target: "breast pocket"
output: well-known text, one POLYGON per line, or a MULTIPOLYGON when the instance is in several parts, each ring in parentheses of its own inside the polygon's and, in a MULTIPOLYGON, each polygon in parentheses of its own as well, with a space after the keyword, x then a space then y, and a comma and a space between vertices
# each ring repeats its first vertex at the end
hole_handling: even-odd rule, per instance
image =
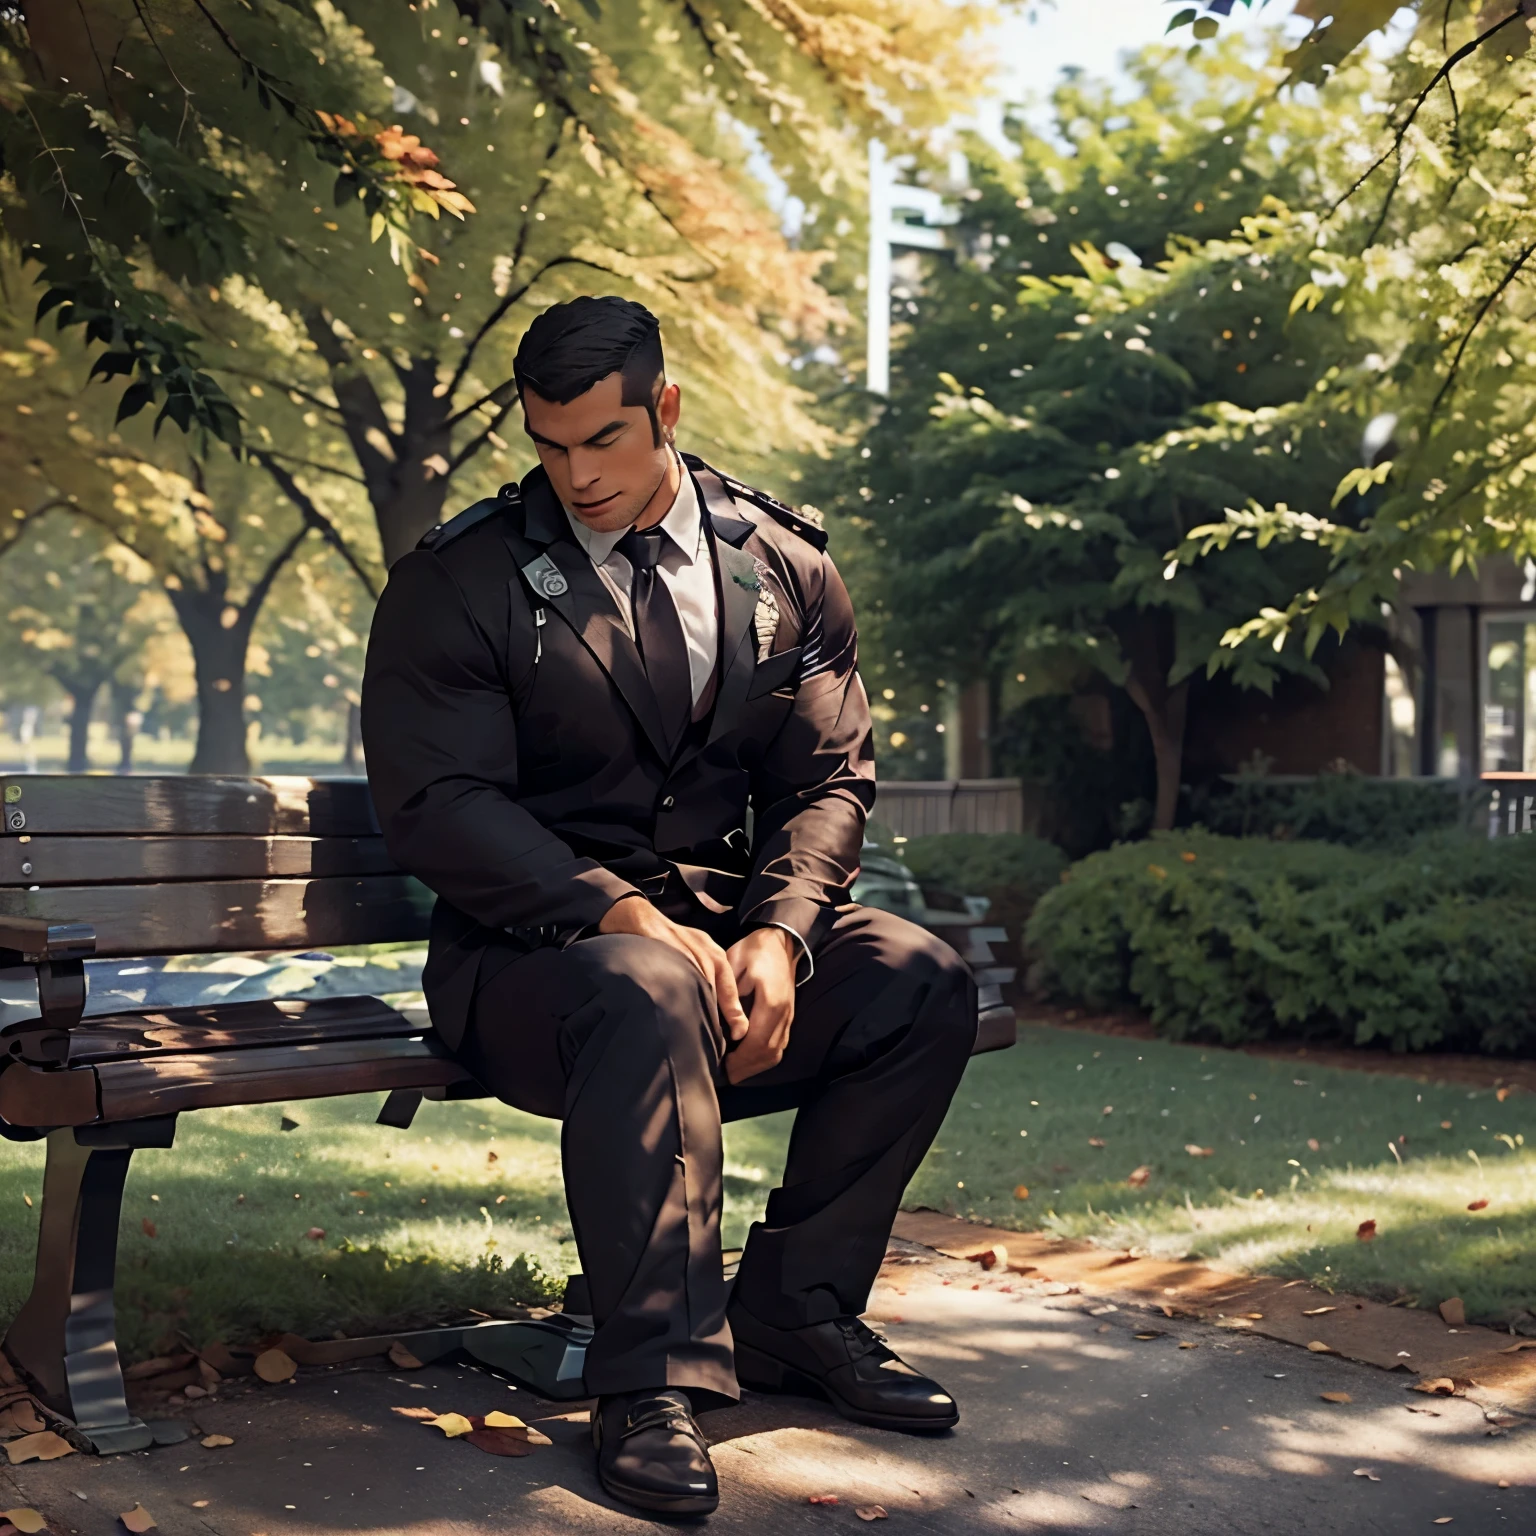
POLYGON ((747 694, 749 702, 767 694, 787 690, 792 692, 797 685, 799 668, 803 647, 795 646, 762 659, 757 663, 747 694))

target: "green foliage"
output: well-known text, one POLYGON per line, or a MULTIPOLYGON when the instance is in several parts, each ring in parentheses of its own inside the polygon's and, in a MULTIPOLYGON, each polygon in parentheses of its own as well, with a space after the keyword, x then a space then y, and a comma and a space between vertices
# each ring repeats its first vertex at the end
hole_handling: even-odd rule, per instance
POLYGON ((1026 936, 1054 993, 1090 1006, 1135 1005, 1172 1038, 1214 1039, 1229 1044, 1279 1035, 1385 1044, 1395 1050, 1466 1049, 1495 1053, 1531 1050, 1536 1036, 1536 839, 1486 840, 1455 833, 1427 837, 1398 855, 1310 842, 1281 843, 1188 832, 1091 855, 1038 905, 1026 936))
POLYGON ((901 847, 901 854, 921 885, 938 887, 955 894, 987 896, 996 905, 1007 904, 1029 910, 1043 893, 1057 885, 1068 861, 1056 845, 1034 836, 1014 833, 951 833, 914 837, 901 847))
MULTIPOLYGON (((1279 195, 1305 199, 1319 188, 1310 145, 1325 120, 1355 104, 1304 106, 1270 97, 1275 76, 1231 50, 1183 63, 1170 49, 1152 48, 1131 66, 1141 93, 1128 102, 1106 84, 1071 80, 1054 95, 1055 125, 1071 154, 1014 119, 1018 159, 972 144, 973 192, 958 233, 963 255, 898 295, 903 322, 889 406, 868 426, 859 456, 836 460, 820 493, 864 551, 856 567, 875 681, 892 685, 901 712, 914 694, 936 702, 936 684, 989 679, 1005 712, 1023 696, 1108 685, 1134 698, 1158 752, 1160 809, 1172 814, 1186 687, 1234 626, 1326 572, 1326 557, 1302 540, 1271 551, 1245 543, 1204 568, 1168 559, 1192 526, 1265 499, 1322 514, 1352 456, 1359 425, 1350 413, 1309 409, 1341 348, 1340 326, 1329 311, 1291 313, 1291 295, 1311 270, 1294 250, 1271 251, 1233 231, 1279 195)), ((1281 670, 1321 679, 1298 645, 1248 653, 1238 680, 1268 688, 1281 670)))
POLYGON ((1211 832, 1227 836, 1314 840, 1375 849, 1401 849, 1422 834, 1460 826, 1474 831, 1482 800, 1467 797, 1459 782, 1383 779, 1351 774, 1325 774, 1305 779, 1238 778, 1195 794, 1189 820, 1211 832))

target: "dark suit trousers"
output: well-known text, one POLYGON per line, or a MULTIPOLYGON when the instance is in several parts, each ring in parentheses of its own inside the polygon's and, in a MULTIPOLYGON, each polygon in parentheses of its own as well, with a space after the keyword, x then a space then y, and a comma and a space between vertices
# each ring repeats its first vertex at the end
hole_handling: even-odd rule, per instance
POLYGON ((563 1120, 563 1165, 568 1207, 592 1302, 597 1331, 586 1360, 586 1382, 599 1395, 668 1385, 737 1398, 720 1251, 723 1121, 797 1107, 784 1176, 750 1235, 736 1281, 736 1302, 770 1326, 793 1328, 864 1310, 902 1194, 941 1124, 974 1042, 976 1008, 973 978, 953 950, 924 930, 882 910, 848 906, 817 951, 814 975, 799 987, 789 1047, 779 1066, 739 1086, 729 1085, 712 989, 682 955, 652 939, 605 934, 530 953, 494 950, 485 956, 462 1056, 483 1083, 510 1105, 563 1120))

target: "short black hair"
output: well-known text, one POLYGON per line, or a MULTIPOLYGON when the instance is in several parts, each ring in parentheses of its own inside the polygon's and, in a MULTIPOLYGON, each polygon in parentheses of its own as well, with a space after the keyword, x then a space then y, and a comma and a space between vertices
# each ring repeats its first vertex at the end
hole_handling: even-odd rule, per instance
POLYGON ((658 319, 640 303, 612 295, 579 298, 552 306, 534 319, 522 338, 514 360, 514 378, 520 398, 527 389, 556 404, 568 404, 614 372, 621 374, 623 406, 644 405, 651 421, 654 442, 660 446, 661 434, 656 408, 664 381, 664 360, 658 319))

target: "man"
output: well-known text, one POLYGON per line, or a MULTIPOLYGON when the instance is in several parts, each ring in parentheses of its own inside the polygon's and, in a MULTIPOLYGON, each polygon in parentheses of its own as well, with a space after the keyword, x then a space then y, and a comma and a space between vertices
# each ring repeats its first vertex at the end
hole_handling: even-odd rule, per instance
POLYGON ((534 321, 516 354, 515 377, 539 469, 431 533, 395 566, 373 625, 363 690, 363 732, 377 812, 393 857, 439 894, 424 984, 435 1027, 480 1081, 510 1105, 563 1120, 563 1178, 597 1329, 585 1359, 600 1480, 613 1497, 662 1514, 708 1514, 717 1504, 716 1476, 692 1413, 752 1389, 819 1391, 850 1419, 899 1430, 945 1430, 959 1418, 953 1399, 894 1355, 860 1320, 903 1191, 940 1124, 974 1041, 973 981, 956 954, 917 926, 849 901, 874 785, 870 727, 849 600, 818 531, 786 507, 675 451, 680 389, 665 379, 658 323, 643 306, 611 296, 556 305, 534 321), (785 1174, 748 1242, 728 1304, 719 1249, 723 1120, 798 1106, 785 1174))

